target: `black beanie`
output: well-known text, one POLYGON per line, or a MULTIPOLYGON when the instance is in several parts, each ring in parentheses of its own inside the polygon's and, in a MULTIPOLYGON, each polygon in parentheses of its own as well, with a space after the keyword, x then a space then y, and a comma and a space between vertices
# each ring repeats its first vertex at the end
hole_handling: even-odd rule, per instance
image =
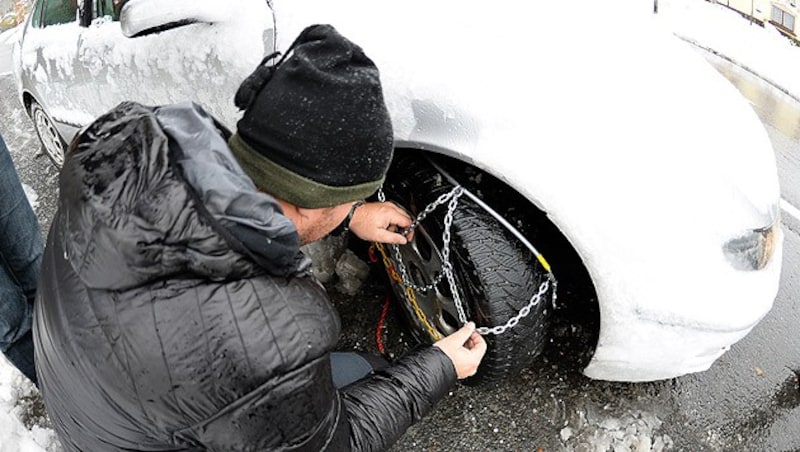
POLYGON ((384 100, 378 70, 362 49, 341 35, 331 25, 314 25, 303 30, 281 60, 270 66, 263 64, 277 54, 270 55, 242 84, 236 93, 235 104, 245 111, 234 135, 229 140, 230 147, 243 168, 259 187, 271 194, 300 207, 309 208, 329 207, 368 197, 374 193, 382 184, 393 154, 393 135, 391 122, 384 100))

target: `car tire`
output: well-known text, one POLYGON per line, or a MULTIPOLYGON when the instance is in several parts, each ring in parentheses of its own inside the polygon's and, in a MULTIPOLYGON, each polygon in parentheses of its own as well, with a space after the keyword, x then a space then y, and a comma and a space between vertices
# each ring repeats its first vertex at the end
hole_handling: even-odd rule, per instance
POLYGON ((33 122, 34 127, 42 145, 42 150, 50 159, 54 165, 59 168, 63 166, 67 145, 61 137, 52 120, 39 103, 34 100, 30 106, 30 116, 33 122))
MULTIPOLYGON (((462 196, 454 213, 451 231, 451 262, 467 316, 479 326, 491 327, 504 324, 519 313, 548 277, 548 272, 539 264, 534 255, 491 215, 466 196, 462 196)), ((476 384, 504 379, 531 365, 542 350, 547 340, 553 290, 552 284, 539 303, 515 326, 498 335, 484 334, 488 348, 477 374, 466 382, 476 384)), ((424 293, 415 292, 414 297, 428 321, 426 325, 409 299, 398 275, 399 262, 385 245, 384 252, 388 257, 387 271, 393 292, 408 320, 414 335, 421 342, 433 343, 437 338, 429 325, 445 336, 459 328, 457 313, 446 278, 440 281, 435 288, 424 293)), ((424 159, 414 156, 398 159, 388 174, 384 187, 387 200, 397 203, 415 217, 441 195, 451 190, 452 186, 424 159)), ((398 248, 409 278, 419 286, 430 284, 441 269, 441 251, 447 206, 443 205, 432 212, 420 223, 410 244, 398 248)))

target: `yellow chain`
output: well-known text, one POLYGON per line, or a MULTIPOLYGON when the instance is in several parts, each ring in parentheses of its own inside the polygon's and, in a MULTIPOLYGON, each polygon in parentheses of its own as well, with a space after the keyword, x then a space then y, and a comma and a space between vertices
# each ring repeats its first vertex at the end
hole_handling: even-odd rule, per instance
POLYGON ((425 326, 430 336, 436 341, 444 337, 436 328, 432 326, 424 312, 419 306, 414 289, 405 285, 388 256, 382 244, 376 242, 372 244, 381 254, 383 263, 392 280, 404 287, 404 291, 407 299, 410 302, 417 317, 425 326))

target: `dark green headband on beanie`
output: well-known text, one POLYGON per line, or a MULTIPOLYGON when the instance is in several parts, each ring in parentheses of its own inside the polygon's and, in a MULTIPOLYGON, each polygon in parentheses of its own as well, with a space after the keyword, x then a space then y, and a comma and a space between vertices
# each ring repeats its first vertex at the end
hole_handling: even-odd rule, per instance
POLYGON ((229 146, 245 171, 262 190, 300 207, 311 208, 328 207, 368 197, 380 187, 392 158, 393 148, 392 124, 384 101, 378 69, 359 47, 341 35, 331 25, 314 25, 303 30, 282 59, 272 66, 260 65, 242 84, 236 94, 236 105, 245 112, 237 125, 237 132, 229 141, 229 146))

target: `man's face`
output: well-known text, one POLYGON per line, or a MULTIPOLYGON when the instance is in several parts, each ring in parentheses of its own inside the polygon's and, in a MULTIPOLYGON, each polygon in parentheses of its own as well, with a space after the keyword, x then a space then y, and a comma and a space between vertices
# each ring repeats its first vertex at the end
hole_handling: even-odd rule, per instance
POLYGON ((307 210, 307 220, 304 225, 298 227, 298 231, 302 244, 310 243, 322 239, 333 231, 346 218, 353 203, 352 201, 338 206, 309 210, 307 210))

